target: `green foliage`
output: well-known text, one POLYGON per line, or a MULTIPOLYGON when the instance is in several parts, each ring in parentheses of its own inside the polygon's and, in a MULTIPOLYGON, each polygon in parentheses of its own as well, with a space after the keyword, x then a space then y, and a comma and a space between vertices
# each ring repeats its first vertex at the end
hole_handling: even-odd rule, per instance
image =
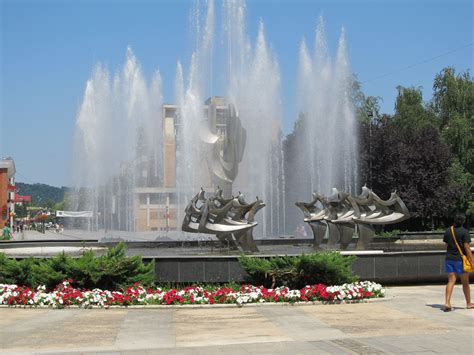
POLYGON ((357 119, 359 123, 365 126, 369 126, 370 122, 375 122, 379 120, 381 116, 380 111, 380 101, 382 101, 382 97, 367 96, 369 97, 364 97, 360 107, 356 107, 357 113, 357 119))
POLYGON ((58 202, 56 202, 52 208, 52 209, 57 211, 60 210, 68 210, 72 204, 72 201, 74 197, 73 193, 72 193, 69 191, 65 191, 64 194, 62 201, 58 202))
MULTIPOLYGON (((109 249, 105 254, 97 258, 93 258, 85 269, 93 284, 98 284, 105 289, 111 289, 123 287, 137 282, 143 285, 149 285, 153 283, 154 263, 144 264, 140 256, 125 257, 125 245, 121 243, 114 248, 109 249)), ((89 288, 93 286, 84 285, 84 287, 89 288)))
POLYGON ((20 261, 16 261, 15 259, 9 259, 4 253, 0 253, 0 283, 17 283, 25 285, 31 285, 31 280, 32 268, 37 261, 31 257, 20 261))
POLYGON ((348 283, 355 281, 357 278, 352 272, 351 266, 355 259, 355 257, 342 256, 339 252, 319 252, 311 254, 298 256, 288 256, 265 258, 260 258, 250 257, 243 255, 239 258, 239 263, 245 270, 250 277, 249 281, 253 284, 264 285, 268 287, 286 286, 294 288, 301 288, 309 284, 323 283, 329 285, 348 283))
POLYGON ((408 134, 406 128, 397 123, 393 118, 387 116, 371 128, 371 149, 363 155, 366 174, 365 181, 370 181, 371 188, 382 198, 388 198, 391 191, 397 191, 407 206, 413 217, 419 219, 424 228, 427 223, 436 218, 440 218, 449 214, 449 207, 455 205, 458 198, 459 189, 452 184, 449 169, 452 163, 451 155, 448 148, 441 138, 437 128, 429 124, 417 128, 416 139, 413 139, 412 133, 408 134), (368 171, 368 161, 370 161, 370 171, 368 171))
POLYGON ((395 237, 399 234, 403 233, 402 231, 398 229, 393 229, 395 230, 387 231, 382 231, 375 236, 385 238, 395 237))
POLYGON ((266 258, 260 258, 248 257, 242 254, 239 259, 239 263, 246 271, 250 275, 252 284, 269 286, 282 285, 289 286, 297 276, 296 273, 296 269, 297 257, 291 257, 287 256, 266 258))
POLYGON ((472 215, 474 211, 474 98, 474 81, 468 70, 464 72, 456 75, 454 68, 449 67, 444 69, 436 75, 433 86, 433 98, 430 104, 430 108, 435 114, 438 120, 441 133, 443 139, 449 147, 454 157, 451 169, 454 184, 458 187, 461 193, 454 209, 461 210, 466 210, 468 214, 472 215))
POLYGON ((358 278, 352 273, 352 265, 356 258, 355 256, 343 256, 337 252, 330 252, 328 253, 315 253, 301 256, 297 266, 298 274, 300 275, 299 286, 301 287, 310 284, 322 283, 328 285, 342 285, 340 284, 355 282, 358 278))
POLYGON ((31 287, 36 287, 43 284, 48 288, 52 288, 64 279, 72 278, 78 287, 91 289, 96 288, 114 290, 131 285, 137 282, 144 286, 152 285, 154 280, 154 262, 145 264, 140 256, 126 257, 124 244, 120 243, 115 247, 108 250, 105 254, 97 257, 93 251, 87 251, 79 258, 73 258, 62 253, 52 258, 46 259, 35 259, 31 258, 20 260, 10 259, 0 252, 0 282, 24 285, 31 287))
POLYGON ((421 88, 413 88, 415 87, 408 88, 397 86, 398 94, 396 99, 394 121, 403 131, 405 135, 412 137, 416 135, 418 131, 427 125, 435 125, 435 118, 433 114, 425 108, 422 96, 421 88))
POLYGON ((29 207, 29 203, 24 202, 21 204, 19 204, 15 206, 15 212, 16 218, 22 218, 27 217, 28 213, 28 212, 27 208, 29 207))
POLYGON ((19 194, 24 195, 32 195, 32 202, 34 206, 48 207, 51 208, 57 203, 63 201, 66 190, 67 192, 67 187, 63 187, 59 188, 45 184, 36 183, 32 184, 17 182, 16 184, 19 194))

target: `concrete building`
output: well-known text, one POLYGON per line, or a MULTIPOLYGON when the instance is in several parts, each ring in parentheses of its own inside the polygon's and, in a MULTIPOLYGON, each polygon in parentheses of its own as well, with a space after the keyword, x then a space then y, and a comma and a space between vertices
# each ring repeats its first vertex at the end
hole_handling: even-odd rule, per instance
POLYGON ((15 209, 15 191, 16 189, 14 180, 14 176, 16 171, 14 161, 10 158, 5 159, 0 159, 0 228, 4 228, 5 224, 10 223, 10 225, 13 225, 13 221, 15 209))
MULTIPOLYGON (((163 125, 163 145, 162 150, 163 154, 162 167, 159 172, 159 167, 155 170, 157 178, 149 183, 142 184, 134 189, 134 200, 133 204, 134 208, 135 226, 135 231, 152 231, 177 230, 179 225, 177 217, 177 212, 178 206, 176 192, 176 142, 177 130, 179 125, 177 112, 178 108, 176 105, 168 105, 164 104, 162 109, 163 125)), ((148 176, 150 172, 149 171, 153 166, 147 158, 140 162, 139 173, 148 176)))

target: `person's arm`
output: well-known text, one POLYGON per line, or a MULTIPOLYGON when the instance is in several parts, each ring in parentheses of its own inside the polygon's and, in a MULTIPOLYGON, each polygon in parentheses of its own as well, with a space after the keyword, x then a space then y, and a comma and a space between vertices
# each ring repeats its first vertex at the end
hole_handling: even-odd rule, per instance
POLYGON ((471 265, 474 265, 474 260, 470 245, 468 242, 465 242, 464 245, 464 250, 466 254, 466 255, 470 261, 471 265))

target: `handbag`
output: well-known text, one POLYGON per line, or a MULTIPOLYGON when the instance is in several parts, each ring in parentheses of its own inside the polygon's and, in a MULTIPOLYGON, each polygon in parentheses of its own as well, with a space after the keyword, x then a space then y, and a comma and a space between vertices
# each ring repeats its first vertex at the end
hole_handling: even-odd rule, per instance
POLYGON ((470 261, 467 256, 463 254, 459 245, 455 237, 454 228, 455 227, 451 226, 451 232, 456 245, 462 258, 463 267, 463 271, 466 272, 474 272, 474 265, 471 264, 470 261))

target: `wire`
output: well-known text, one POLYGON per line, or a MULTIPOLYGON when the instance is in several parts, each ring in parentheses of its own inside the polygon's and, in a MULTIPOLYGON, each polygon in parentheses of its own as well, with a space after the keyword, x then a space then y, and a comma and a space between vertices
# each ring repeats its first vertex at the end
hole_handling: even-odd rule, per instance
POLYGON ((444 56, 474 45, 474 41, 470 43, 456 48, 435 56, 427 59, 425 59, 415 63, 387 73, 373 78, 365 81, 361 82, 362 84, 371 82, 391 75, 399 72, 407 70, 419 65, 424 64, 444 56))

